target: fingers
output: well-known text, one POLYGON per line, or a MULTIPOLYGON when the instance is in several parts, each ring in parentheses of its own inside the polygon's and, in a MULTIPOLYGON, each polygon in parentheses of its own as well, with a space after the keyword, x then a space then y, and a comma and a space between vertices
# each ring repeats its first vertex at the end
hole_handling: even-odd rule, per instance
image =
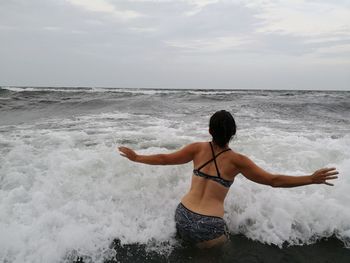
POLYGON ((325 173, 325 176, 330 176, 339 174, 339 172, 337 171, 333 172, 329 172, 325 173))
POLYGON ((330 171, 329 171, 323 174, 322 175, 321 177, 325 179, 323 180, 329 180, 336 179, 339 177, 334 175, 336 175, 340 173, 337 171, 332 170, 330 171))
POLYGON ((331 180, 336 179, 339 177, 337 176, 330 176, 323 179, 327 180, 331 180))
POLYGON ((120 155, 123 157, 124 157, 130 160, 135 161, 136 157, 137 154, 131 149, 123 146, 121 146, 117 147, 118 150, 120 155))
POLYGON ((125 155, 124 151, 118 147, 117 151, 118 151, 120 155, 125 155))
POLYGON ((123 153, 127 153, 130 149, 126 147, 122 146, 120 146, 119 148, 118 146, 118 151, 123 153))
POLYGON ((334 186, 334 184, 327 182, 327 180, 331 180, 339 178, 336 176, 330 176, 332 177, 328 177, 324 179, 323 183, 330 186, 334 186))
POLYGON ((118 149, 120 155, 124 157, 127 157, 126 153, 126 149, 125 148, 127 147, 120 146, 116 148, 118 149))
POLYGON ((118 149, 120 151, 126 150, 127 148, 123 146, 119 146, 118 149))
POLYGON ((326 182, 323 183, 330 186, 334 186, 334 184, 326 182))
POLYGON ((337 169, 333 167, 331 168, 323 168, 316 171, 316 173, 327 173, 335 170, 337 169))
POLYGON ((339 174, 338 170, 337 172, 336 169, 336 168, 322 168, 324 169, 320 169, 315 172, 314 175, 318 177, 332 176, 333 175, 339 174))
POLYGON ((333 186, 335 185, 326 181, 329 180, 333 180, 338 178, 338 176, 334 176, 340 173, 337 171, 333 171, 336 169, 334 168, 327 168, 325 171, 324 175, 323 173, 324 184, 331 186, 333 186))
POLYGON ((335 185, 326 181, 331 180, 333 180, 338 178, 337 174, 339 174, 339 173, 334 166, 330 168, 323 168, 316 171, 313 175, 315 181, 313 182, 320 184, 325 184, 329 186, 333 186, 335 185))
POLYGON ((326 181, 328 180, 333 180, 338 178, 338 176, 333 176, 339 174, 339 172, 335 170, 337 169, 335 168, 325 168, 324 171, 324 181, 325 179, 324 184, 325 184, 329 186, 333 186, 335 185, 326 181))

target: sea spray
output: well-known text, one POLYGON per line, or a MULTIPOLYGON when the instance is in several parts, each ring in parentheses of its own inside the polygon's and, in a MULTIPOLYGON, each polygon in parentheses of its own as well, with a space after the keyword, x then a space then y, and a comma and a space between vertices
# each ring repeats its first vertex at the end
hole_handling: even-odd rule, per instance
POLYGON ((316 185, 287 189, 273 188, 253 183, 241 175, 237 176, 225 202, 225 218, 232 234, 241 233, 255 240, 280 246, 284 244, 309 244, 323 237, 335 235, 349 247, 350 234, 349 181, 350 157, 349 115, 343 113, 350 108, 343 93, 300 93, 237 91, 217 91, 186 91, 187 98, 179 91, 118 91, 50 90, 12 88, 7 91, 7 110, 1 111, 0 144, 0 260, 14 262, 58 262, 76 255, 82 255, 94 262, 100 262, 114 255, 109 246, 116 238, 123 244, 147 244, 160 251, 176 244, 174 238, 175 234, 174 211, 181 198, 190 187, 192 164, 173 166, 150 166, 131 162, 120 156, 116 148, 119 144, 129 146, 141 153, 171 152, 191 142, 209 140, 208 125, 210 114, 220 107, 230 110, 234 113, 238 124, 238 133, 230 144, 232 149, 248 156, 264 169, 272 172, 293 175, 306 175, 322 167, 336 167, 340 173, 334 187, 316 185), (106 102, 106 106, 78 103, 91 101, 98 96, 106 102), (49 98, 55 97, 53 104, 40 103, 38 97, 45 95, 49 98), (67 98, 74 97, 75 107, 66 107, 67 98), (16 105, 21 99, 27 109, 25 114, 16 105), (302 108, 309 104, 306 115, 301 114, 302 108), (334 108, 320 106, 323 100, 334 108), (23 95, 30 95, 33 99, 23 100, 23 95), (30 100, 35 101, 36 106, 31 109, 30 100), (322 121, 322 116, 326 116, 330 122, 322 121), (32 117, 26 120, 22 113, 32 117), (149 108, 151 102, 157 109, 149 108), (313 103, 316 97, 319 104, 313 103))

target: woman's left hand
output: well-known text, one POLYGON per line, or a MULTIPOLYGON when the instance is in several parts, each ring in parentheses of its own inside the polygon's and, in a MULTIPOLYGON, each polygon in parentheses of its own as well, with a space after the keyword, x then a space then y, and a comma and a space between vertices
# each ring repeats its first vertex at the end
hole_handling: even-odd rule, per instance
POLYGON ((334 186, 335 185, 326 181, 336 179, 339 177, 335 175, 339 174, 337 173, 339 172, 335 169, 337 168, 322 168, 324 169, 320 169, 314 172, 311 176, 312 183, 317 184, 325 184, 330 186, 334 186))
POLYGON ((118 149, 120 153, 120 155, 127 158, 132 161, 136 161, 137 156, 139 156, 131 149, 123 146, 119 146, 121 147, 118 147, 118 149))

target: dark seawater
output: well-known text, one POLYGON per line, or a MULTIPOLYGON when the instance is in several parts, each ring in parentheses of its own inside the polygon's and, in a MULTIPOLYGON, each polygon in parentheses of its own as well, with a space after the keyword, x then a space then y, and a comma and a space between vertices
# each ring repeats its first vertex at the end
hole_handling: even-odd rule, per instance
MULTIPOLYGON (((175 248, 169 255, 162 255, 153 251, 149 251, 143 246, 138 244, 124 245, 115 245, 118 252, 114 260, 108 260, 107 263, 118 262, 195 262, 207 263, 220 262, 254 263, 260 262, 273 263, 288 262, 293 263, 304 262, 327 263, 335 262, 338 263, 345 263, 349 262, 350 256, 350 250, 344 248, 341 242, 337 238, 332 238, 321 240, 311 245, 297 246, 291 246, 282 248, 272 245, 268 245, 255 241, 249 240, 244 236, 237 235, 231 236, 231 240, 222 247, 204 250, 192 248, 175 248)), ((81 260, 84 261, 83 257, 81 260)))
MULTIPOLYGON (((350 250, 343 247, 342 242, 333 237, 326 239, 319 240, 313 244, 300 246, 286 246, 282 248, 273 245, 269 245, 256 241, 251 240, 242 235, 235 235, 230 237, 230 241, 219 248, 206 249, 206 250, 188 247, 174 247, 171 252, 164 254, 153 250, 148 250, 146 245, 138 244, 139 243, 121 245, 119 241, 115 241, 110 245, 116 250, 116 255, 111 259, 105 260, 105 263, 113 263, 120 262, 131 263, 154 262, 191 262, 206 263, 223 262, 227 263, 231 262, 244 263, 302 263, 306 262, 323 263, 348 263, 350 258, 350 250)), ((90 262, 91 258, 77 255, 79 254, 73 252, 69 257, 72 262, 90 262)))
POLYGON ((258 90, 181 90, 143 89, 0 87, 0 262, 350 262, 350 131, 350 91, 280 91, 258 90), (175 238, 174 211, 179 201, 189 188, 191 165, 164 167, 133 164, 120 157, 115 149, 117 145, 127 145, 142 153, 170 152, 194 141, 209 140, 207 124, 211 113, 221 109, 232 111, 238 125, 238 131, 230 147, 249 156, 259 165, 272 172, 294 175, 308 174, 316 169, 327 166, 335 166, 341 174, 334 187, 318 185, 287 189, 274 189, 253 183, 241 176, 236 178, 225 203, 225 219, 231 234, 231 241, 222 248, 204 251, 181 246, 175 238))

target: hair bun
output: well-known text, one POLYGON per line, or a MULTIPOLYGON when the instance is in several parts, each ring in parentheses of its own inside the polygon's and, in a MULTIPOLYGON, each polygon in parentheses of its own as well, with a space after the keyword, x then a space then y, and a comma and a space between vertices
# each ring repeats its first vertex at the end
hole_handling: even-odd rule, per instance
POLYGON ((235 135, 236 131, 236 125, 235 121, 233 117, 228 111, 223 110, 215 112, 210 119, 209 126, 210 132, 213 138, 213 140, 218 146, 223 147, 231 140, 233 135, 235 135))

